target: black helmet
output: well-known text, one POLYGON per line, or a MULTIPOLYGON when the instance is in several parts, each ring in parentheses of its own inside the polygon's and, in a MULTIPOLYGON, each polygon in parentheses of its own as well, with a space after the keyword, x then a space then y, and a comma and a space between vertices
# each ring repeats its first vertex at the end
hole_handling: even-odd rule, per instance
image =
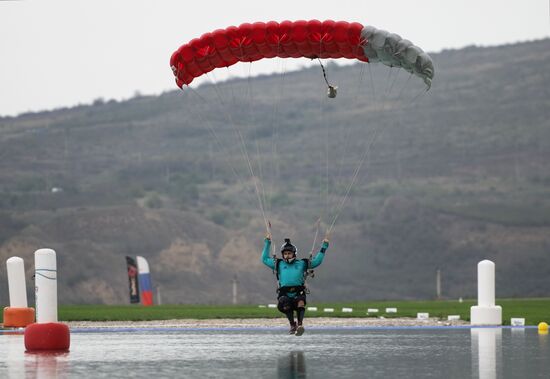
POLYGON ((293 262, 295 260, 297 251, 296 247, 293 245, 291 243, 289 238, 285 238, 285 242, 281 247, 281 253, 286 252, 284 251, 289 251, 293 253, 293 257, 287 260, 285 260, 289 263, 293 262))

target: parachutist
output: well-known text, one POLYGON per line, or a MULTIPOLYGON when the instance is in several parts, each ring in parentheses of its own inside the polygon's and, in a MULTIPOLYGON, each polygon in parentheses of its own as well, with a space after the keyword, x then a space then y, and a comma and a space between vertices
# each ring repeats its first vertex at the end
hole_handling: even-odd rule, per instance
POLYGON ((290 324, 290 333, 299 336, 303 334, 304 328, 302 324, 304 319, 306 302, 306 294, 309 293, 305 285, 306 278, 310 271, 322 263, 329 245, 327 236, 323 241, 321 247, 317 254, 311 259, 297 259, 297 250, 295 246, 291 244, 290 239, 285 239, 285 243, 281 246, 281 254, 282 258, 270 257, 269 254, 271 243, 271 236, 269 232, 264 241, 264 248, 262 252, 262 262, 275 272, 278 282, 278 310, 286 315, 290 324), (297 323, 294 318, 294 311, 297 315, 297 323))
POLYGON ((337 91, 338 87, 337 86, 333 86, 329 85, 328 88, 327 92, 327 96, 330 98, 335 98, 337 95, 337 91))

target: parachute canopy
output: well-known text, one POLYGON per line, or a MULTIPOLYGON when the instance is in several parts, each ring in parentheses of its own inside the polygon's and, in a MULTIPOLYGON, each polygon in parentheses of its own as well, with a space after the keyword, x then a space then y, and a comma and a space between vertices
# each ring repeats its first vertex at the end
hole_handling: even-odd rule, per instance
POLYGON ((396 34, 354 22, 326 20, 322 22, 318 20, 304 21, 294 21, 245 23, 237 27, 233 26, 207 33, 183 45, 171 56, 170 65, 180 88, 191 83, 194 79, 217 68, 228 67, 239 62, 251 62, 266 58, 280 57, 285 58, 342 58, 355 59, 365 62, 379 62, 391 67, 400 67, 424 80, 429 89, 434 73, 434 67, 431 58, 422 49, 396 34))

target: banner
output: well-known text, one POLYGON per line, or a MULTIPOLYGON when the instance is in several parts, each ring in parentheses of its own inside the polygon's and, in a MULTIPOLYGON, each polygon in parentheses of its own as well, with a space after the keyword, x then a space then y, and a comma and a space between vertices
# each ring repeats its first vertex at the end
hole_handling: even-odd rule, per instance
POLYGON ((127 270, 128 271, 129 287, 130 303, 140 303, 140 297, 138 279, 138 269, 135 261, 132 257, 126 256, 127 270))
POLYGON ((137 256, 137 260, 139 277, 139 285, 141 300, 142 305, 148 306, 153 305, 153 298, 151 280, 148 262, 147 263, 146 259, 140 256, 137 256))

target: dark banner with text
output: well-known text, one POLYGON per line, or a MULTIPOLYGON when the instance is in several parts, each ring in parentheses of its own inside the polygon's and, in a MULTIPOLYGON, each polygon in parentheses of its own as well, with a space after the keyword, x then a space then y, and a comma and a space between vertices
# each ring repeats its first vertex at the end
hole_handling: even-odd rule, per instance
POLYGON ((138 276, 138 270, 136 262, 132 257, 126 256, 127 267, 129 283, 129 287, 130 303, 140 303, 140 298, 138 276))

